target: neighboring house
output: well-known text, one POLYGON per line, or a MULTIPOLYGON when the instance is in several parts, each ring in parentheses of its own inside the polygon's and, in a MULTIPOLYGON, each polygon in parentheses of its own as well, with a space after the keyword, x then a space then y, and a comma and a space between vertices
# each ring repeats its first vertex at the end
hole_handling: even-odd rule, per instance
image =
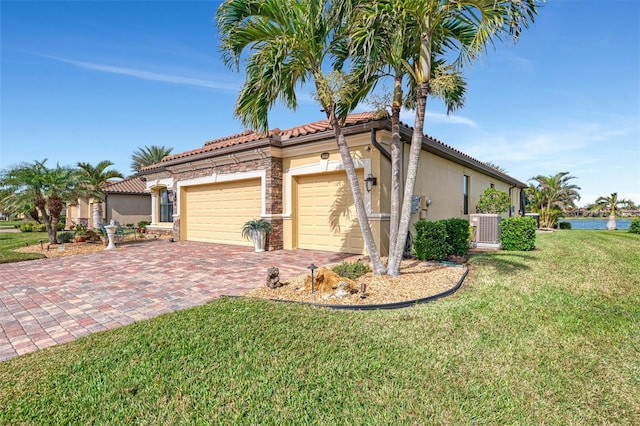
POLYGON ((124 225, 129 223, 136 224, 140 221, 151 221, 151 195, 146 190, 145 182, 137 175, 120 181, 112 182, 104 186, 105 200, 102 210, 102 217, 96 216, 96 206, 98 202, 91 197, 82 197, 78 199, 76 204, 67 206, 66 213, 67 217, 65 227, 70 228, 76 224, 82 223, 93 229, 95 223, 106 223, 115 220, 124 225))
POLYGON ((108 223, 113 219, 123 225, 128 224, 136 224, 141 221, 151 221, 151 194, 146 189, 145 183, 139 176, 135 176, 107 185, 102 189, 105 194, 104 213, 105 217, 103 222, 108 223))
MULTIPOLYGON (((142 169, 138 175, 146 180, 146 189, 151 192, 152 224, 149 228, 158 232, 171 233, 176 239, 242 245, 252 245, 241 237, 241 227, 248 219, 263 218, 271 222, 274 230, 269 239, 269 249, 315 249, 362 254, 365 250, 348 183, 333 132, 327 119, 286 130, 274 129, 266 135, 248 131, 207 142, 200 148, 166 157, 159 163, 142 169)), ((512 214, 521 209, 522 191, 525 184, 455 149, 425 135, 419 173, 414 192, 416 209, 411 218, 413 223, 421 218, 434 220, 453 217, 468 218, 483 191, 491 186, 509 193, 512 200, 512 214)), ((354 159, 372 231, 382 256, 388 253, 389 233, 391 120, 387 118, 377 118, 372 112, 349 115, 343 130, 354 159), (366 178, 376 178, 376 184, 364 183, 366 178)), ((401 125, 403 163, 407 165, 412 128, 401 125)))

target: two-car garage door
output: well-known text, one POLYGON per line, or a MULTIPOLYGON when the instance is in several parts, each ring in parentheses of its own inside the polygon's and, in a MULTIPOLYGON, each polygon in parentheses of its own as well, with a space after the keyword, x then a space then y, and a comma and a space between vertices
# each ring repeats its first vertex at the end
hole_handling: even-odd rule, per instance
POLYGON ((260 218, 262 200, 260 179, 245 180, 185 187, 184 194, 184 220, 185 225, 184 230, 186 234, 183 238, 187 240, 205 242, 241 245, 252 245, 251 241, 244 240, 241 235, 242 226, 248 220, 260 218))
MULTIPOLYGON (((362 254, 365 247, 356 214, 351 190, 345 172, 327 173, 308 176, 301 176, 297 178, 297 246, 300 248, 362 254)), ((363 182, 362 172, 358 172, 358 182, 363 182)))

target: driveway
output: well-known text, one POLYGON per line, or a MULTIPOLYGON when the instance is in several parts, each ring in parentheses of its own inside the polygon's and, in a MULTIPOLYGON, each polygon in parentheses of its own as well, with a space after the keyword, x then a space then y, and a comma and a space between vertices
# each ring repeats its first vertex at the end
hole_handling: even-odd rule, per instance
POLYGON ((122 246, 115 250, 91 254, 5 264, 0 264, 0 361, 33 351, 69 341, 91 333, 110 329, 170 312, 204 304, 223 295, 236 295, 265 284, 267 268, 277 265, 282 280, 308 271, 305 267, 312 263, 319 266, 341 261, 354 255, 307 250, 285 250, 255 253, 252 248, 226 245, 160 240, 122 246))

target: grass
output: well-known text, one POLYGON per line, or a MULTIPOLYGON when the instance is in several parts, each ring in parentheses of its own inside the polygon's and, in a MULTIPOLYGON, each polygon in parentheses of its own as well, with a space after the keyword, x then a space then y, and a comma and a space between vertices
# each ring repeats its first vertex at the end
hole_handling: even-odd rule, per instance
POLYGON ((539 235, 536 252, 490 252, 472 258, 473 273, 461 290, 453 296, 437 302, 399 311, 345 312, 265 301, 223 298, 206 305, 144 321, 0 363, 0 424, 59 424, 111 423, 116 424, 585 424, 640 424, 640 236, 622 232, 572 230, 539 235))
MULTIPOLYGON (((7 263, 20 261, 37 259, 45 257, 42 253, 25 253, 13 252, 14 249, 27 245, 32 245, 39 244, 41 240, 46 244, 49 240, 47 232, 21 232, 17 233, 11 232, 0 232, 0 263, 7 263)), ((1 225, 11 224, 11 222, 0 222, 1 225)))

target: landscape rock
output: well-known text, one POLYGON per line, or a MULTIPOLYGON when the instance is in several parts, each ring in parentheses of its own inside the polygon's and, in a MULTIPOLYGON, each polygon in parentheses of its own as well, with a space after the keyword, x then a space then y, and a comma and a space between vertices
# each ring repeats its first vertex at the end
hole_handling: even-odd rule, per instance
MULTIPOLYGON (((342 277, 329 269, 322 267, 316 270, 314 274, 314 291, 322 293, 333 293, 338 287, 338 283, 343 282, 346 286, 345 290, 349 293, 354 289, 356 289, 356 283, 348 278, 342 277)), ((306 278, 304 290, 309 292, 311 289, 311 277, 310 275, 306 278)))
POLYGON ((276 267, 269 267, 267 275, 266 286, 272 289, 278 288, 283 286, 284 285, 280 280, 279 273, 279 269, 276 267))

